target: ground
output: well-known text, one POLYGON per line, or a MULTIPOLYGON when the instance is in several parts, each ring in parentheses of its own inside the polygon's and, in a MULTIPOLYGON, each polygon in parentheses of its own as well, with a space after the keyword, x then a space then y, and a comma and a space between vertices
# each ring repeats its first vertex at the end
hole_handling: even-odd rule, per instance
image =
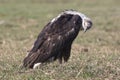
POLYGON ((0 80, 120 80, 120 24, 120 0, 58 0, 60 1, 54 0, 48 0, 50 1, 44 0, 0 0, 0 80), (38 69, 33 70, 29 69, 23 69, 21 68, 22 62, 28 51, 31 49, 34 42, 42 28, 53 18, 57 16, 61 11, 65 10, 66 9, 74 9, 85 14, 92 19, 93 23, 93 27, 88 31, 85 33, 81 31, 76 39, 73 44, 72 49, 71 56, 68 62, 61 65, 56 61, 52 63, 43 65, 38 69))

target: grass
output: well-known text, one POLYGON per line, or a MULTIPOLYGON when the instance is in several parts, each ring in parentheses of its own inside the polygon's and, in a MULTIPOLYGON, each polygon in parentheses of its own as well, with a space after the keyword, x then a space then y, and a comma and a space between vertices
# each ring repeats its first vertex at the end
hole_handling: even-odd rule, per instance
POLYGON ((66 1, 62 0, 56 1, 58 0, 53 0, 49 1, 45 0, 0 0, 0 80, 120 80, 120 36, 119 38, 120 32, 120 25, 119 27, 120 19, 120 8, 119 10, 120 4, 119 6, 120 1, 118 0, 73 0, 75 1, 69 0, 70 1, 66 0, 66 1), (58 15, 61 11, 65 10, 66 9, 75 9, 87 15, 92 19, 93 23, 93 28, 84 34, 83 32, 80 32, 74 43, 73 43, 71 56, 69 61, 68 62, 61 65, 57 62, 57 61, 43 66, 39 69, 33 70, 29 70, 21 69, 20 67, 25 56, 28 50, 30 50, 37 36, 41 30, 44 26, 46 24, 54 17, 58 15))

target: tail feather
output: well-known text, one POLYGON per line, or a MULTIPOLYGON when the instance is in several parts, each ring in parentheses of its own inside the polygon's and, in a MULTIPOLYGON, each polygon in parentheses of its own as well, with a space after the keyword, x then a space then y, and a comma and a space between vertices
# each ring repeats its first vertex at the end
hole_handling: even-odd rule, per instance
POLYGON ((53 56, 50 54, 40 54, 39 52, 36 52, 32 53, 32 54, 27 56, 23 61, 23 66, 27 68, 33 68, 34 64, 39 63, 49 62, 49 58, 50 60, 53 56))
POLYGON ((35 53, 32 53, 32 54, 26 57, 23 61, 23 66, 29 68, 33 68, 34 64, 38 62, 38 58, 39 54, 35 53))

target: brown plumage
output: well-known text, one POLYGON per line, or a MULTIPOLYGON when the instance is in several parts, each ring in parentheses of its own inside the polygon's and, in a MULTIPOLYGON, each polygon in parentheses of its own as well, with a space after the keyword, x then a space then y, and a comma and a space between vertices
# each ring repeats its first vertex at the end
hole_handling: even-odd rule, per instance
POLYGON ((23 65, 24 67, 33 68, 33 66, 37 63, 42 63, 46 62, 55 61, 57 58, 61 64, 63 59, 65 62, 69 60, 71 50, 71 46, 74 40, 77 36, 79 32, 79 30, 83 30, 85 31, 91 27, 92 25, 92 23, 90 19, 83 14, 76 11, 73 11, 69 10, 69 11, 65 11, 60 14, 55 18, 48 23, 43 29, 38 36, 36 41, 35 42, 33 47, 25 59, 24 58, 23 65))

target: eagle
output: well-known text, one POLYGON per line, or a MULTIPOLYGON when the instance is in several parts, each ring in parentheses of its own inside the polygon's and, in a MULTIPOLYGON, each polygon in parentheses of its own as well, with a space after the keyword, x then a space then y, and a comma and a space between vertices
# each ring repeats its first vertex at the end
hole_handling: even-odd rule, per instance
POLYGON ((23 66, 27 68, 37 68, 35 67, 41 64, 49 62, 54 62, 52 61, 58 60, 60 64, 61 63, 64 61, 65 62, 67 62, 70 56, 71 51, 71 47, 73 42, 77 36, 79 32, 79 31, 83 30, 85 32, 92 27, 92 22, 90 18, 83 14, 77 11, 73 10, 66 10, 62 12, 58 15, 58 16, 54 18, 46 25, 45 26, 39 34, 32 48, 24 59, 23 62, 23 66))

